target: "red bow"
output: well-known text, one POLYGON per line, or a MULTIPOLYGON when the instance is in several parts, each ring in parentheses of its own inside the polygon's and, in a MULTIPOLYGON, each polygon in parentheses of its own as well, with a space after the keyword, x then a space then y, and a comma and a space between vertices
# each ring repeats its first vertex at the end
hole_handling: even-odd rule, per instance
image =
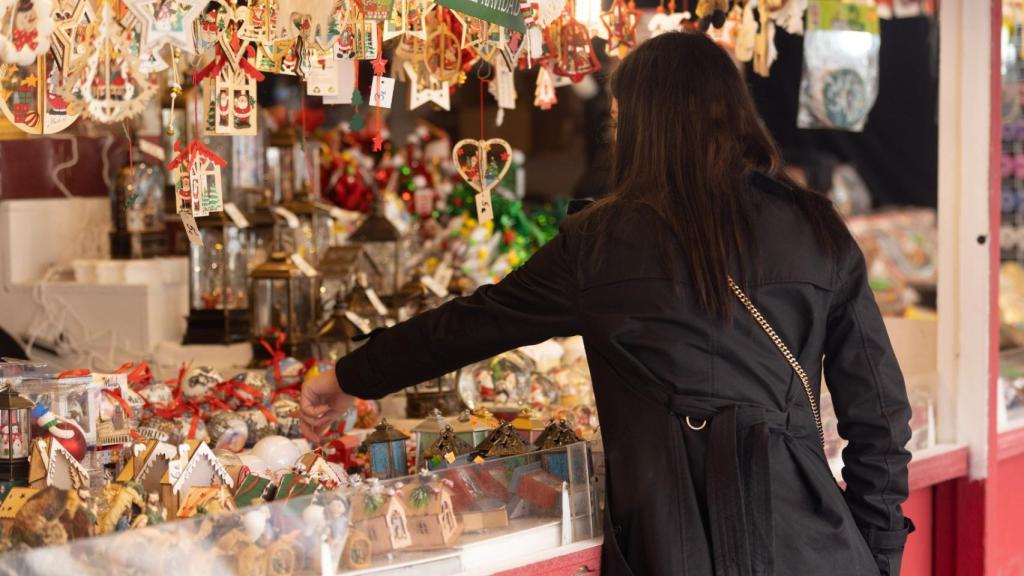
POLYGON ((92 372, 88 369, 77 369, 73 370, 68 370, 60 372, 57 376, 57 380, 68 378, 80 377, 89 375, 92 372))
POLYGON ((273 347, 264 339, 260 339, 261 346, 271 355, 271 360, 267 363, 273 366, 275 378, 275 383, 278 387, 283 384, 283 379, 280 365, 285 356, 283 345, 285 341, 286 335, 280 328, 275 327, 267 330, 267 336, 275 338, 273 347))
POLYGON ((119 404, 127 417, 132 418, 132 411, 131 407, 126 400, 122 397, 120 389, 115 389, 101 388, 101 392, 119 404))

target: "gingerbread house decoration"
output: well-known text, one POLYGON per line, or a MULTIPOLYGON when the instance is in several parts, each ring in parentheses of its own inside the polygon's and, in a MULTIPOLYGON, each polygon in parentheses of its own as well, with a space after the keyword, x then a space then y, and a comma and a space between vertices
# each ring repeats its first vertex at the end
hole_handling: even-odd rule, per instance
POLYGON ((373 554, 382 554, 409 547, 413 542, 406 510, 401 498, 393 491, 384 489, 379 484, 371 483, 367 490, 354 495, 351 511, 352 527, 366 535, 370 542, 373 554))
POLYGON ((311 480, 317 481, 326 489, 331 490, 340 486, 344 486, 348 484, 346 476, 341 468, 327 461, 319 451, 313 451, 305 454, 295 465, 296 472, 311 480))
POLYGON ((162 479, 166 473, 170 463, 178 458, 178 446, 156 439, 144 439, 129 446, 124 467, 115 481, 122 484, 131 480, 142 486, 147 493, 159 493, 162 479))
POLYGON ((442 482, 425 478, 404 487, 399 491, 407 512, 407 517, 412 538, 412 549, 432 549, 448 547, 457 539, 461 531, 455 513, 451 490, 442 482))
POLYGON ((270 479, 254 474, 245 474, 238 483, 238 487, 234 495, 235 501, 238 507, 242 508, 269 500, 269 491, 271 484, 270 479))
POLYGON ((12 525, 17 514, 28 501, 41 490, 39 488, 25 487, 14 487, 7 495, 0 506, 0 528, 5 536, 12 525))
POLYGON ((175 156, 168 164, 168 169, 173 171, 176 194, 176 211, 188 210, 194 215, 206 215, 210 212, 223 210, 220 204, 221 168, 227 165, 226 161, 198 140, 194 140, 182 147, 180 141, 174 144, 175 156))
POLYGON ((214 486, 191 488, 185 496, 177 512, 177 518, 190 518, 202 514, 213 514, 238 510, 231 491, 223 484, 214 486))
POLYGON ((40 489, 51 486, 64 490, 76 490, 89 485, 89 473, 59 441, 52 437, 37 439, 33 444, 30 460, 29 485, 40 489))
POLYGON ((175 517, 182 501, 193 487, 210 487, 220 483, 232 489, 235 482, 205 441, 189 440, 178 446, 178 457, 169 463, 168 469, 161 480, 161 499, 170 516, 175 517))

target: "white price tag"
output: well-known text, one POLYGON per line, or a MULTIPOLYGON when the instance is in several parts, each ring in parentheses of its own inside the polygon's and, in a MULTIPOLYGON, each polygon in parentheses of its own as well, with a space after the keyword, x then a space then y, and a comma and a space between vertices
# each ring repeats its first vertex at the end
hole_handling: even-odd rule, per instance
POLYGON ((308 277, 314 277, 318 275, 318 273, 316 269, 298 253, 292 253, 291 259, 304 275, 308 277))
POLYGON ((92 373, 91 375, 92 383, 107 388, 112 388, 116 387, 122 389, 126 388, 128 385, 127 374, 123 373, 117 374, 110 374, 92 373))
POLYGON ((351 104, 353 92, 355 88, 355 66, 350 62, 347 61, 343 62, 339 62, 336 67, 337 75, 338 94, 333 96, 331 95, 325 95, 323 99, 323 104, 330 105, 351 104))
POLYGON ((443 261, 438 266, 434 274, 433 279, 437 284, 446 288, 450 283, 454 275, 454 270, 448 261, 443 261))
POLYGON ((361 331, 365 334, 372 332, 372 327, 369 321, 352 311, 346 310, 344 313, 345 317, 357 327, 361 331))
POLYGON ((166 159, 165 151, 161 146, 143 138, 139 138, 138 141, 140 151, 157 159, 159 162, 164 163, 166 159))
POLYGON ((314 61, 310 71, 306 78, 306 94, 313 96, 335 97, 339 96, 338 73, 339 62, 329 57, 318 61, 314 61))
POLYGON ((394 92, 395 82, 395 78, 388 77, 374 76, 369 99, 369 105, 384 108, 391 109, 394 92))
POLYGON ((480 224, 484 224, 493 219, 493 211, 491 201, 491 194, 488 190, 487 192, 479 193, 475 195, 475 201, 477 212, 477 219, 480 224))
POLYGON ((424 274, 420 279, 421 283, 431 292, 436 296, 440 298, 444 298, 448 296, 449 293, 446 286, 439 283, 432 277, 424 274))
POLYGON ((279 206, 271 206, 271 211, 285 220, 289 228, 296 229, 300 227, 300 221, 297 215, 283 207, 279 206))
POLYGON ((243 229, 249 227, 250 223, 238 207, 232 202, 224 203, 224 211, 236 226, 243 229))
POLYGON ((367 288, 365 292, 371 304, 380 316, 385 316, 388 314, 388 310, 373 288, 367 288))
POLYGON ((182 211, 180 215, 185 231, 192 245, 203 246, 203 242, 193 215, 187 211, 182 211))

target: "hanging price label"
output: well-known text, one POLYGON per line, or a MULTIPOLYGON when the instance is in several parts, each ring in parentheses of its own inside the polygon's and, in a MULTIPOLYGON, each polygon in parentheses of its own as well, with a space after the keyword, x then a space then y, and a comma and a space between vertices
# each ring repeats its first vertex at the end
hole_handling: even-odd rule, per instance
POLYGON ((490 191, 475 194, 475 201, 477 212, 477 219, 480 224, 484 224, 493 219, 493 210, 491 202, 491 195, 490 191))
POLYGON ((373 288, 367 288, 365 292, 371 304, 380 316, 387 316, 388 310, 373 288))
POLYGON ((193 215, 188 211, 183 210, 180 215, 185 231, 189 239, 191 245, 203 246, 203 240, 193 215))
POLYGON ((249 227, 250 223, 238 207, 232 202, 224 203, 224 211, 236 226, 243 229, 249 227))
POLYGON ((318 275, 318 273, 316 269, 298 253, 292 253, 291 259, 304 275, 308 277, 314 277, 318 275))

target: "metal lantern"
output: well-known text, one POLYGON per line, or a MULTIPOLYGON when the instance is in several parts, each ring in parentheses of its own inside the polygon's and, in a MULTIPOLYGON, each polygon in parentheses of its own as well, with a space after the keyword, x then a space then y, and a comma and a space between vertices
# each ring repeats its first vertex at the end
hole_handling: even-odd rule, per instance
POLYGON ((527 407, 522 409, 517 417, 512 421, 511 425, 520 435, 526 442, 535 443, 547 426, 548 423, 542 419, 531 409, 527 407))
POLYGON ((266 149, 266 163, 269 180, 273 187, 274 201, 279 202, 292 199, 297 191, 303 188, 303 184, 306 179, 305 156, 298 134, 294 126, 286 125, 271 134, 269 140, 269 144, 266 149))
MULTIPOLYGON (((163 255, 167 252, 167 239, 164 220, 164 194, 167 181, 161 166, 140 161, 123 167, 118 172, 112 200, 112 213, 114 229, 110 233, 111 256, 116 259, 128 259, 145 258, 163 255)), ((142 157, 136 148, 135 157, 142 157)))
POLYGON ((403 282, 403 265, 402 235, 395 225, 385 214, 385 204, 379 199, 375 202, 373 210, 350 236, 349 241, 362 244, 370 257, 380 267, 382 274, 382 283, 377 288, 383 294, 390 295, 395 293, 403 282))
POLYGON ((366 279, 366 284, 370 286, 382 286, 382 276, 380 267, 369 255, 363 246, 358 244, 339 246, 330 246, 317 266, 322 276, 322 292, 324 299, 333 300, 336 296, 346 294, 355 287, 357 278, 362 274, 366 279))
POLYGON ((459 438, 472 446, 476 446, 488 436, 498 425, 498 420, 485 408, 480 408, 474 413, 467 409, 462 412, 452 423, 453 429, 459 438))
POLYGON ((366 335, 371 331, 372 327, 367 320, 358 316, 347 310, 340 293, 335 298, 335 303, 331 315, 324 323, 318 332, 317 344, 318 350, 318 358, 335 362, 360 346, 361 342, 352 341, 355 337, 366 335))
POLYGON ((431 470, 447 467, 449 465, 458 463, 460 458, 467 461, 469 454, 473 452, 473 445, 462 440, 451 426, 446 424, 434 442, 425 448, 420 456, 421 460, 418 464, 418 468, 426 467, 431 470))
POLYGON ((563 419, 556 420, 552 419, 550 423, 536 440, 537 449, 546 452, 542 454, 542 463, 545 470, 562 480, 569 481, 569 471, 568 452, 564 450, 557 450, 581 441, 570 425, 563 419))
POLYGON ((406 389, 406 418, 424 418, 435 408, 445 415, 457 415, 464 407, 458 389, 460 370, 431 380, 427 382, 415 385, 406 389))
POLYGON ((196 220, 203 243, 191 245, 189 262, 190 290, 190 310, 184 344, 242 343, 249 338, 250 328, 248 290, 248 234, 237 226, 225 213, 219 212, 196 220))
POLYGON ((288 229, 291 233, 281 235, 284 249, 299 254, 312 264, 317 265, 330 246, 332 234, 332 221, 327 211, 320 205, 316 203, 308 188, 303 187, 297 191, 292 198, 281 203, 281 207, 295 215, 298 219, 298 227, 288 229))
POLYGON ((365 441, 370 460, 371 476, 382 479, 389 479, 403 476, 408 474, 408 465, 406 451, 406 442, 410 437, 396 429, 384 417, 365 441))
POLYGON ((265 263, 255 268, 250 274, 251 332, 254 355, 254 362, 268 358, 269 354, 261 342, 271 340, 278 332, 285 336, 283 348, 286 353, 301 359, 311 357, 317 332, 317 320, 319 309, 318 275, 312 270, 303 271, 287 253, 274 251, 265 263))
POLYGON ((249 207, 245 215, 250 225, 246 229, 247 239, 247 262, 250 271, 267 260, 271 252, 280 249, 277 239, 277 219, 271 210, 271 197, 272 191, 268 188, 251 191, 250 198, 256 196, 256 200, 249 202, 249 207))
POLYGON ((34 405, 30 400, 12 391, 9 385, 0 390, 0 481, 27 481, 29 472, 29 455, 31 447, 31 411, 34 405))

